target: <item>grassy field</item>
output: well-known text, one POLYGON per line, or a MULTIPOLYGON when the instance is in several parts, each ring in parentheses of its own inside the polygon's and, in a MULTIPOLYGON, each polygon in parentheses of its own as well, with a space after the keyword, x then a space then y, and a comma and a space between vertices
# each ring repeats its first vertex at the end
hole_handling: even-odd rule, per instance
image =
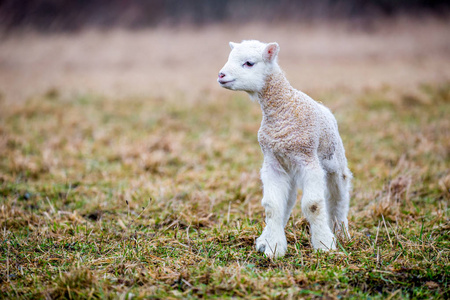
MULTIPOLYGON (((423 86, 422 98, 397 94, 389 88, 351 96, 334 94, 332 102, 355 178, 350 217, 351 241, 342 241, 340 251, 328 254, 312 252, 306 223, 297 207, 286 229, 289 244, 287 257, 273 262, 255 251, 253 244, 263 226, 263 211, 260 205, 261 191, 258 172, 262 159, 256 136, 260 120, 260 109, 242 94, 228 94, 214 102, 183 103, 182 98, 175 101, 130 98, 113 100, 86 94, 62 100, 55 91, 20 104, 10 105, 1 112, 1 271, 1 296, 6 297, 96 298, 131 295, 161 298, 212 297, 222 298, 236 297, 284 298, 289 296, 322 297, 429 298, 449 298, 449 265, 450 245, 448 205, 450 180, 449 168, 450 88, 449 84, 440 86, 423 86)), ((314 95, 327 104, 326 95, 314 95)))
MULTIPOLYGON (((295 298, 448 299, 450 295, 450 220, 448 203, 450 198, 450 81, 415 83, 407 89, 401 84, 351 89, 338 83, 323 90, 311 84, 308 93, 332 109, 337 119, 354 179, 349 222, 352 239, 340 241, 339 251, 324 253, 311 251, 308 225, 297 205, 287 226, 288 252, 284 258, 272 261, 254 250, 254 243, 264 227, 264 212, 260 204, 262 195, 259 171, 263 159, 256 137, 261 118, 259 105, 248 100, 246 94, 203 88, 201 97, 183 92, 168 96, 135 96, 111 97, 100 92, 67 93, 64 88, 51 88, 20 101, 11 101, 7 92, 0 102, 0 298, 122 298, 184 299, 195 298, 237 298, 288 299, 295 298)), ((215 73, 226 60, 225 55, 217 65, 215 73)))

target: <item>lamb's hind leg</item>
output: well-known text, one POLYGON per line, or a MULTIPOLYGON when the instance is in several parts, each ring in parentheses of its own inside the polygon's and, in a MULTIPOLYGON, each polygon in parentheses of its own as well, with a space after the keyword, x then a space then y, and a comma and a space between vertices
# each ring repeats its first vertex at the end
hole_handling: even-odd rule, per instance
POLYGON ((287 203, 286 205, 284 217, 284 226, 285 228, 288 222, 292 211, 297 199, 297 178, 296 176, 292 176, 290 186, 287 203))
POLYGON ((347 218, 349 207, 351 183, 351 173, 346 167, 345 171, 341 172, 329 173, 327 176, 327 205, 329 216, 329 224, 335 234, 345 236, 349 238, 350 236, 348 232, 348 222, 347 218))
POLYGON ((266 219, 265 218, 266 225, 261 235, 256 241, 256 250, 263 252, 269 257, 283 257, 287 249, 287 243, 284 230, 285 222, 285 217, 290 187, 290 179, 288 175, 279 164, 277 160, 266 156, 264 162, 261 172, 261 177, 263 184, 263 195, 262 204, 265 209, 266 219))
POLYGON ((311 237, 311 242, 314 249, 332 250, 336 248, 335 242, 335 238, 329 226, 328 218, 329 218, 325 201, 325 175, 323 170, 318 162, 314 162, 303 170, 303 174, 302 187, 303 191, 302 202, 302 211, 310 225, 311 237))

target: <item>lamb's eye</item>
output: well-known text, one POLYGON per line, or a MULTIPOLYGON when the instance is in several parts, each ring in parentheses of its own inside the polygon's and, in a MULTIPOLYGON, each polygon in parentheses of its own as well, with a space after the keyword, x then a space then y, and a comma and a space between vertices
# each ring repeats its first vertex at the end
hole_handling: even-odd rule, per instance
POLYGON ((250 68, 253 66, 254 66, 255 63, 253 63, 248 61, 246 62, 245 62, 243 66, 250 68))

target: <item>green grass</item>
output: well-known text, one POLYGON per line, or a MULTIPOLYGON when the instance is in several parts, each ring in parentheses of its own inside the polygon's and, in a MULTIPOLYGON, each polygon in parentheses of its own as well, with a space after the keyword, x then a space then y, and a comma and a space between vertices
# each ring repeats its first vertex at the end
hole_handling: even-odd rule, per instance
POLYGON ((352 240, 340 241, 339 251, 329 253, 313 252, 309 240, 308 226, 297 205, 287 226, 288 252, 284 258, 272 261, 254 250, 254 243, 264 226, 259 173, 262 157, 256 137, 261 117, 258 105, 249 101, 244 94, 224 92, 218 95, 207 94, 203 100, 186 102, 182 95, 175 99, 129 98, 112 100, 96 95, 61 96, 57 90, 21 103, 0 102, 0 297, 5 298, 130 298, 178 299, 195 298, 251 298, 274 299, 296 298, 445 299, 450 297, 449 277, 450 227, 448 202, 450 194, 450 84, 424 86, 414 95, 388 88, 355 94, 333 91, 333 102, 327 101, 326 93, 313 96, 332 108, 338 120, 350 166, 355 178, 349 219, 352 240))

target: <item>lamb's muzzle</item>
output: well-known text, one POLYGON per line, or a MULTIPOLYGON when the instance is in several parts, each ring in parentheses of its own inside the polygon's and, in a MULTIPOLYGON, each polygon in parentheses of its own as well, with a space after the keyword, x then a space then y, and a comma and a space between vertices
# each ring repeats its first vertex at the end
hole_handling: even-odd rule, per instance
POLYGON ((230 79, 225 73, 221 72, 220 72, 217 80, 221 86, 226 88, 230 88, 229 84, 230 85, 233 81, 234 83, 234 79, 230 79))
POLYGON ((297 197, 297 187, 303 188, 302 210, 310 225, 311 233, 311 242, 314 249, 331 250, 336 248, 335 234, 342 234, 348 237, 348 223, 347 218, 352 175, 348 168, 344 149, 335 118, 327 108, 291 86, 285 77, 277 62, 279 46, 276 42, 267 44, 256 41, 244 41, 240 43, 230 43, 231 51, 227 62, 219 73, 218 81, 223 88, 246 91, 252 99, 258 101, 262 110, 262 124, 257 136, 265 159, 261 171, 261 178, 263 185, 263 196, 262 203, 266 213, 266 226, 261 235, 256 241, 256 249, 271 257, 279 257, 284 255, 287 249, 287 243, 284 230, 297 197))

